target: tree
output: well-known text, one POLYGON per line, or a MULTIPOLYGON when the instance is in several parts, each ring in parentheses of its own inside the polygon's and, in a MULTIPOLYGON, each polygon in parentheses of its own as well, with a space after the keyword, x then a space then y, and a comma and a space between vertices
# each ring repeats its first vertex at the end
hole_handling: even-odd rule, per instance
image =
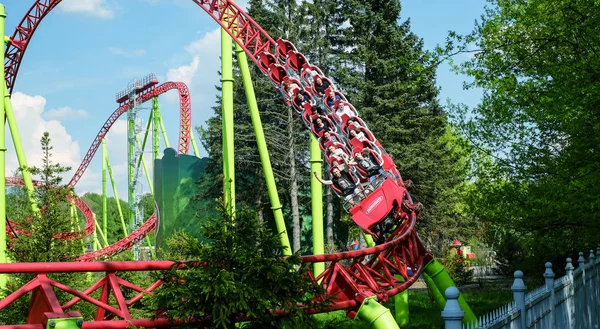
POLYGON ((200 241, 184 233, 177 234, 169 241, 171 250, 177 250, 177 254, 172 254, 173 259, 185 259, 189 261, 178 261, 171 269, 162 275, 164 282, 151 298, 149 306, 151 310, 160 309, 170 320, 177 319, 187 322, 207 320, 212 328, 235 328, 235 323, 246 316, 251 323, 258 324, 260 328, 271 327, 284 321, 297 325, 311 323, 312 319, 301 310, 298 305, 313 306, 313 298, 322 293, 322 288, 314 284, 305 273, 307 267, 302 267, 297 271, 300 260, 298 254, 285 258, 281 258, 282 245, 278 234, 273 233, 258 222, 256 214, 246 208, 230 216, 223 207, 220 218, 211 220, 201 226, 204 239, 200 241), (278 309, 288 312, 292 317, 282 320, 272 315, 270 311, 278 309))
POLYGON ((484 92, 482 102, 474 109, 458 106, 454 109, 463 131, 479 151, 492 161, 475 163, 479 180, 475 206, 480 216, 492 222, 491 237, 500 242, 505 241, 513 246, 507 254, 523 254, 526 261, 533 266, 553 258, 557 250, 572 252, 581 250, 597 242, 600 224, 596 215, 600 198, 599 178, 600 113, 597 109, 600 97, 600 39, 598 35, 600 7, 595 1, 556 1, 545 0, 521 1, 492 1, 471 34, 462 36, 450 32, 446 53, 470 52, 473 56, 457 68, 474 79, 465 88, 482 88, 484 92))
POLYGON ((345 0, 343 4, 350 24, 344 31, 343 46, 348 49, 347 62, 341 69, 351 72, 338 79, 352 102, 371 130, 394 160, 403 177, 414 181, 414 188, 411 192, 414 199, 425 206, 419 226, 427 246, 439 252, 442 246, 455 237, 447 236, 448 228, 443 222, 453 226, 458 222, 469 221, 462 214, 447 210, 456 208, 457 199, 449 198, 466 177, 465 173, 455 169, 456 162, 460 155, 455 153, 450 139, 444 137, 449 129, 446 114, 438 101, 438 90, 435 85, 435 74, 437 67, 436 56, 423 49, 423 41, 411 31, 409 20, 400 21, 401 6, 398 0, 372 1, 345 0))
MULTIPOLYGON (((52 162, 52 147, 49 133, 45 132, 41 138, 42 160, 42 167, 27 168, 40 182, 35 191, 35 200, 40 211, 33 214, 24 188, 12 196, 23 206, 12 208, 15 212, 10 214, 18 226, 12 229, 18 235, 9 241, 12 245, 10 256, 15 262, 60 262, 73 261, 83 251, 83 241, 82 237, 72 240, 67 240, 61 237, 59 233, 76 231, 74 223, 70 215, 70 199, 74 194, 73 189, 66 185, 61 185, 62 179, 61 174, 71 169, 52 162)), ((17 323, 27 320, 29 301, 24 297, 0 314, 0 323, 17 323)), ((47 276, 76 289, 84 289, 88 284, 88 279, 85 273, 55 273, 47 276)), ((30 275, 15 275, 10 277, 7 291, 2 291, 5 296, 20 287, 34 277, 30 275)), ((73 296, 58 290, 57 295, 62 304, 73 296)), ((91 315, 91 305, 87 305, 78 310, 87 316, 91 315)))

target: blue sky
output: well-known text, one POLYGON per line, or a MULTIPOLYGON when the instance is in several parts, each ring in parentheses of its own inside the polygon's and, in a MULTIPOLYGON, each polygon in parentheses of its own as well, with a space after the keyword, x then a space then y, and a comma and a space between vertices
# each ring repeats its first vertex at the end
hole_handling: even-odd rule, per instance
MULTIPOLYGON (((211 107, 215 99, 214 85, 218 83, 219 53, 219 33, 216 23, 190 0, 64 0, 44 20, 36 32, 26 52, 16 84, 13 100, 19 126, 30 164, 39 164, 38 141, 43 131, 50 131, 54 142, 56 161, 76 168, 105 120, 116 109, 115 94, 127 85, 130 80, 154 72, 161 81, 185 81, 190 87, 193 109, 193 126, 202 125, 212 114, 211 107)), ((448 29, 467 34, 472 28, 475 21, 483 11, 485 0, 407 0, 402 3, 402 20, 410 18, 413 31, 424 40, 426 48, 431 49, 444 42, 448 29)), ((461 90, 464 77, 451 73, 444 63, 438 70, 438 85, 441 89, 440 99, 443 105, 448 99, 474 106, 480 98, 479 92, 461 90)), ((116 125, 107 138, 110 158, 120 185, 119 192, 124 198, 126 186, 126 137, 125 120, 116 125)), ((174 91, 161 98, 161 108, 171 144, 176 146, 178 129, 178 98, 174 91)), ((6 34, 11 34, 34 0, 0 0, 5 5, 7 14, 6 34)), ((77 188, 79 192, 100 192, 101 161, 96 157, 77 188)), ((9 148, 7 171, 16 169, 16 158, 9 148)), ((149 111, 143 111, 141 115, 147 117, 149 111)))

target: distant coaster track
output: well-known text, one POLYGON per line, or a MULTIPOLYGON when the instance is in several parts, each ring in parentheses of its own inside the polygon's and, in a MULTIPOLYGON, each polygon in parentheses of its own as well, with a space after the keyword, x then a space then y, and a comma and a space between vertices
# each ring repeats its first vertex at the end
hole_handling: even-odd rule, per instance
MULTIPOLYGON (((328 90, 335 94, 339 103, 343 102, 354 111, 369 141, 365 145, 349 138, 342 138, 341 146, 356 152, 367 146, 377 151, 375 155, 383 168, 389 175, 382 180, 378 180, 371 190, 366 190, 352 199, 358 202, 346 205, 354 221, 366 232, 377 238, 380 244, 370 248, 327 255, 302 256, 303 267, 318 262, 328 262, 327 269, 317 277, 312 276, 315 283, 323 286, 333 302, 326 310, 345 309, 352 314, 365 299, 376 295, 381 302, 406 289, 418 278, 426 262, 432 257, 424 248, 416 232, 416 213, 412 200, 392 159, 366 127, 344 95, 332 85, 328 90), (385 232, 380 225, 385 222, 389 231, 385 232)), ((291 105, 316 137, 323 141, 323 136, 315 127, 313 121, 318 115, 316 105, 322 105, 328 109, 328 115, 322 119, 329 121, 338 133, 342 133, 349 126, 348 117, 341 117, 337 120, 327 99, 319 99, 312 88, 312 79, 304 73, 311 71, 327 80, 319 68, 310 64, 306 59, 289 41, 273 39, 246 13, 230 0, 191 0, 205 11, 232 36, 234 40, 271 80, 275 88, 279 90, 287 103, 291 105), (301 107, 294 105, 293 99, 300 91, 309 95, 310 101, 301 107), (295 83, 299 90, 284 90, 287 82, 295 83)), ((22 20, 11 38, 5 53, 5 69, 8 88, 12 92, 18 71, 25 51, 40 21, 61 1, 57 0, 37 0, 22 20)), ((69 185, 74 186, 80 178, 99 145, 96 139, 69 185)), ((129 247, 152 229, 152 217, 146 223, 147 227, 134 234, 130 242, 102 254, 109 254, 129 247)), ((116 118, 111 117, 98 134, 104 136, 116 118)), ((96 317, 95 326, 100 327, 113 317, 96 317)), ((164 319, 157 319, 147 325, 166 326, 164 319)), ((122 319, 136 321, 127 312, 120 313, 122 319)), ((127 270, 127 266, 116 264, 113 271, 127 270)), ((334 166, 332 154, 325 152, 328 163, 334 166)), ((357 177, 357 182, 369 182, 368 176, 357 177)), ((118 302, 122 309, 131 305, 118 302)), ((180 152, 184 154, 183 145, 180 141, 180 152)), ((117 287, 113 286, 117 300, 120 293, 116 294, 117 287)), ((185 148, 189 148, 189 133, 185 148)), ((325 148, 333 144, 321 143, 325 148)), ((96 257, 90 256, 84 260, 91 260, 96 257)), ((153 262, 145 262, 149 268, 153 262)), ((87 267, 83 263, 79 271, 87 267)), ((157 288, 161 283, 157 283, 152 289, 157 288)))

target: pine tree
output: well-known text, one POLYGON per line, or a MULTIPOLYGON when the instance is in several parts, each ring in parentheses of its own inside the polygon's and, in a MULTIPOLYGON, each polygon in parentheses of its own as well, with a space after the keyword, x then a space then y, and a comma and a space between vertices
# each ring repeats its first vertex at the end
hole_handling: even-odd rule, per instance
POLYGON ((413 198, 425 205, 426 210, 423 214, 420 229, 430 235, 445 240, 451 238, 445 236, 444 227, 439 227, 440 218, 450 216, 451 220, 459 221, 458 215, 448 213, 448 209, 453 209, 455 200, 447 199, 449 192, 464 180, 453 167, 455 159, 447 140, 442 139, 447 129, 446 114, 437 101, 438 91, 435 85, 435 75, 437 64, 433 55, 423 49, 423 41, 410 30, 410 23, 407 19, 399 24, 401 8, 399 0, 345 0, 344 5, 350 25, 344 32, 344 46, 349 49, 348 64, 341 69, 352 72, 341 77, 341 82, 345 87, 350 100, 388 153, 392 156, 404 178, 414 181, 413 198))

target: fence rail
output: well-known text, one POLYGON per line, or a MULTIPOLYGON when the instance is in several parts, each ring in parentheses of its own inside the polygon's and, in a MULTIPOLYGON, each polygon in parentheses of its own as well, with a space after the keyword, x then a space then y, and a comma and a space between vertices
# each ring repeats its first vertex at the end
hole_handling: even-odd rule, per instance
POLYGON ((546 284, 526 293, 527 288, 523 281, 523 274, 520 270, 514 273, 514 281, 512 287, 514 298, 512 302, 478 318, 476 323, 462 324, 462 318, 464 314, 461 310, 457 300, 460 292, 455 288, 450 288, 446 291, 447 303, 442 315, 445 321, 445 329, 600 329, 600 246, 595 252, 591 249, 587 263, 583 252, 580 252, 577 261, 578 268, 574 268, 572 258, 566 258, 566 275, 555 280, 555 276, 550 262, 546 263, 543 275, 546 284))

